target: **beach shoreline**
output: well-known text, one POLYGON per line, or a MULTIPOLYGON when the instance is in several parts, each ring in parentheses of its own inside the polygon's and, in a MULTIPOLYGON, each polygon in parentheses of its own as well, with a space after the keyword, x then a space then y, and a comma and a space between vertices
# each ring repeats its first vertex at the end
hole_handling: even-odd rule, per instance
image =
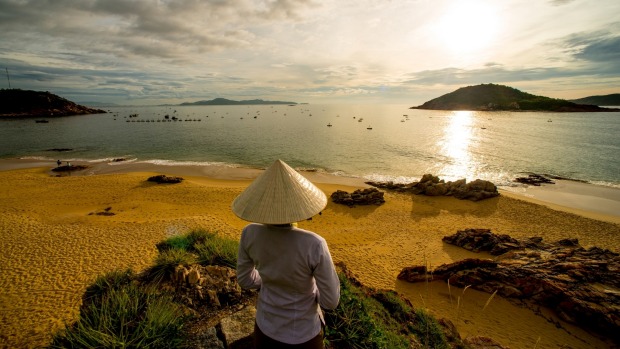
MULTIPOLYGON (((512 187, 499 187, 500 194, 514 198, 546 206, 553 209, 572 213, 593 219, 620 224, 620 188, 610 187, 563 179, 554 180, 555 184, 543 184, 539 186, 527 185, 516 185, 512 187)), ((136 172, 155 172, 169 175, 184 176, 206 177, 211 179, 236 181, 241 180, 251 180, 257 177, 263 170, 246 167, 219 165, 163 165, 146 162, 120 161, 116 162, 112 161, 94 162, 80 161, 73 163, 90 167, 78 175, 118 174, 136 172)), ((325 184, 344 185, 352 187, 369 187, 363 178, 340 176, 322 172, 310 171, 301 171, 310 181, 325 184)), ((40 167, 53 169, 56 165, 55 161, 49 160, 19 159, 0 159, 0 171, 40 167)))
MULTIPOLYGON (((234 215, 230 208, 232 201, 261 171, 255 168, 163 166, 135 163, 85 163, 91 167, 80 173, 57 173, 50 170, 56 166, 54 161, 3 159, 0 163, 0 205, 1 215, 0 262, 4 272, 0 276, 0 347, 29 348, 48 344, 52 334, 76 319, 84 290, 97 276, 112 270, 130 268, 138 272, 151 265, 157 253, 155 245, 168 237, 202 228, 236 240, 247 223, 234 215), (162 185, 148 182, 146 178, 156 174, 184 177, 180 184, 162 185)), ((455 316, 454 300, 448 294, 466 292, 442 283, 410 284, 395 279, 403 267, 418 265, 436 266, 468 258, 491 258, 486 254, 477 254, 442 242, 442 237, 470 228, 486 228, 497 234, 506 234, 518 239, 540 235, 546 242, 576 237, 584 248, 595 246, 620 252, 620 224, 613 222, 614 215, 601 215, 605 219, 596 219, 597 212, 570 212, 577 208, 553 207, 551 203, 541 204, 535 198, 503 191, 501 196, 476 202, 448 197, 430 197, 386 191, 384 205, 348 207, 328 201, 327 207, 311 220, 299 222, 299 227, 317 232, 326 239, 335 262, 342 262, 365 285, 380 289, 392 289, 404 295, 417 307, 426 309, 434 315, 453 320, 462 336, 487 335, 510 347, 556 348, 565 343, 576 349, 609 347, 604 340, 548 314, 542 315, 497 296, 484 312, 480 311, 489 298, 489 294, 469 289, 455 316)), ((361 179, 334 176, 318 172, 301 172, 328 195, 337 190, 351 191, 368 186, 361 179)), ((592 193, 590 205, 608 194, 592 193)), ((589 195, 588 187, 578 187, 589 195)))

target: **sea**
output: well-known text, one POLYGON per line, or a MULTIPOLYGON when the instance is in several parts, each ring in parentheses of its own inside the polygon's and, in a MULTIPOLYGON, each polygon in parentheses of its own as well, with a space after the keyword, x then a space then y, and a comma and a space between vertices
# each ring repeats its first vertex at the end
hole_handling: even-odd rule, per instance
POLYGON ((499 186, 516 186, 514 179, 533 173, 575 180, 620 189, 620 112, 578 113, 461 111, 440 111, 409 109, 407 105, 354 104, 337 105, 297 104, 293 105, 208 106, 122 106, 106 107, 107 114, 85 115, 47 119, 49 123, 37 123, 34 119, 0 120, 0 158, 11 158, 98 162, 108 161, 112 167, 119 160, 175 166, 220 166, 265 168, 278 158, 299 170, 308 170, 375 181, 412 182, 429 173, 448 181, 464 178, 489 180, 499 186))

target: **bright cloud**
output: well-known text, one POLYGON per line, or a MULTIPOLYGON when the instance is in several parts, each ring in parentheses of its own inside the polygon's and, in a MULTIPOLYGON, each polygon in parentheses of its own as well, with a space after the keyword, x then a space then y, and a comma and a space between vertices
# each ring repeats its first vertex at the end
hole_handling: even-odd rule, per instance
POLYGON ((69 0, 49 1, 27 0, 0 0, 0 67, 9 69, 12 87, 50 91, 73 100, 141 104, 171 103, 221 97, 234 99, 257 98, 319 103, 359 102, 416 104, 463 86, 478 83, 500 83, 554 97, 571 98, 608 91, 620 83, 620 27, 616 13, 620 13, 620 3, 613 0, 601 0, 594 6, 588 0, 552 0, 545 2, 517 0, 442 0, 435 1, 320 0, 69 0))

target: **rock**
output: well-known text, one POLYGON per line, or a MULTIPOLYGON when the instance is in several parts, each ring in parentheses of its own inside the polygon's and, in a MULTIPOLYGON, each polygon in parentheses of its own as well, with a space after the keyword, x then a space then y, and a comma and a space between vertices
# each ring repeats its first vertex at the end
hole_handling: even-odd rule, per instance
POLYGON ((233 314, 222 319, 218 325, 226 348, 231 349, 236 349, 253 348, 253 336, 256 311, 255 306, 246 306, 241 310, 233 314))
POLYGON ((430 281, 431 277, 427 270, 426 266, 414 266, 412 267, 407 267, 403 268, 397 277, 398 279, 403 280, 410 282, 430 281))
POLYGON ((147 181, 159 183, 157 184, 170 184, 179 183, 185 180, 181 177, 176 177, 168 176, 161 174, 163 175, 159 175, 153 176, 148 178, 147 181))
POLYGON ((513 180, 515 182, 536 186, 540 186, 542 184, 555 184, 555 182, 548 178, 542 175, 533 173, 527 175, 529 176, 525 177, 518 177, 513 180))
POLYGON ((428 274, 432 274, 433 279, 449 280, 450 284, 459 287, 470 286, 475 289, 491 293, 496 291, 500 296, 517 298, 530 301, 553 310, 562 319, 606 336, 620 344, 620 291, 620 279, 618 275, 620 268, 620 254, 596 247, 586 249, 580 246, 577 239, 565 239, 552 243, 544 243, 540 237, 518 240, 506 235, 497 235, 486 229, 468 229, 451 236, 443 237, 443 241, 460 246, 472 251, 488 251, 499 256, 497 261, 482 259, 468 259, 440 266, 431 272, 426 271, 426 266, 404 267, 397 278, 411 282, 418 282, 428 280, 428 274))
POLYGON ((453 245, 459 246, 473 252, 487 251, 494 255, 499 255, 514 249, 523 249, 526 245, 521 243, 507 235, 498 235, 494 234, 488 229, 468 229, 459 231, 451 236, 446 236, 441 240, 453 245))
POLYGON ((46 151, 62 152, 66 152, 73 151, 73 149, 71 148, 53 148, 49 149, 46 149, 46 151))
POLYGON ((365 189, 359 189, 350 194, 346 191, 338 190, 331 194, 331 198, 334 203, 343 204, 352 207, 356 205, 380 205, 385 203, 384 197, 384 193, 380 191, 375 188, 367 188, 365 189))
POLYGON ((453 196, 459 199, 465 199, 473 201, 477 201, 498 196, 499 194, 496 186, 491 182, 479 179, 467 183, 465 178, 452 182, 446 182, 438 177, 430 174, 424 174, 419 182, 415 182, 404 184, 395 184, 392 182, 367 182, 365 183, 378 188, 386 189, 401 192, 407 192, 418 195, 439 196, 453 196))
POLYGON ((70 172, 84 170, 88 168, 88 166, 82 165, 67 165, 63 166, 59 166, 52 169, 51 171, 56 172, 70 172))
POLYGON ((210 327, 206 328, 198 329, 197 333, 194 333, 189 343, 188 347, 190 347, 193 349, 225 349, 224 343, 219 339, 217 331, 215 327, 210 327))
POLYGON ((191 268, 187 276, 187 283, 191 285, 195 285, 199 283, 200 277, 200 273, 197 268, 191 268))
POLYGON ((509 349, 509 347, 504 346, 499 343, 491 338, 487 337, 477 336, 473 336, 475 337, 470 337, 463 339, 463 343, 467 345, 472 349, 509 349))

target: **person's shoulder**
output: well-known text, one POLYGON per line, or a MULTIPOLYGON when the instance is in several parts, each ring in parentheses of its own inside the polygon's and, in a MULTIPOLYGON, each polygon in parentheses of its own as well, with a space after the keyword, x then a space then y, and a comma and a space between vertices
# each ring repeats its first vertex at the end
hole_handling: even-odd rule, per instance
POLYGON ((243 228, 242 233, 257 231, 261 230, 264 226, 262 224, 254 223, 250 223, 243 228))
POLYGON ((315 240, 321 242, 326 240, 321 236, 318 234, 314 232, 309 230, 296 227, 294 227, 293 230, 300 234, 302 234, 308 239, 315 240))

